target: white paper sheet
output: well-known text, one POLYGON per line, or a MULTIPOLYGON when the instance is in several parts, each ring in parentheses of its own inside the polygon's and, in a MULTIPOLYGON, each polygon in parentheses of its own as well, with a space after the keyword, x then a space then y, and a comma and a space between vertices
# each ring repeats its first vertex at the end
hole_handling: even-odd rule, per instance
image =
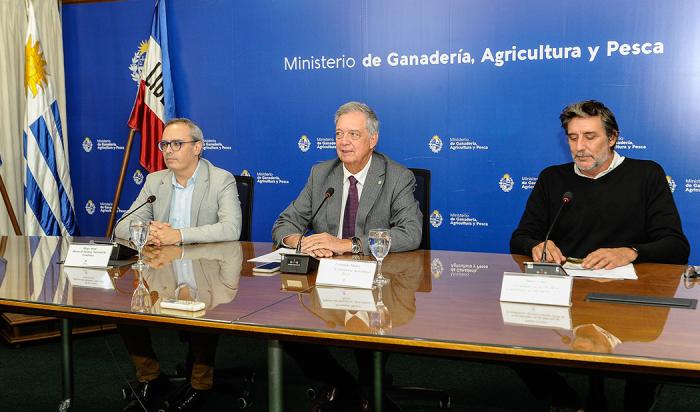
POLYGON ((573 264, 568 262, 562 266, 570 276, 577 277, 599 278, 610 279, 625 279, 634 280, 638 279, 632 263, 609 270, 603 269, 599 270, 583 269, 580 264, 573 264))
POLYGON ((281 262, 281 254, 291 254, 295 253, 295 249, 287 248, 281 248, 274 251, 264 255, 253 258, 248 260, 248 262, 259 263, 281 262))

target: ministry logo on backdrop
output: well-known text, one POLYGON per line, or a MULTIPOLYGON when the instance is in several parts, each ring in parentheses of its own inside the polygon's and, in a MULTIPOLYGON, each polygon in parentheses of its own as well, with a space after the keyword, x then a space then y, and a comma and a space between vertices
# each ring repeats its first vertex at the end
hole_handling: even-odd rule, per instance
POLYGON ((311 143, 309 139, 306 135, 302 135, 297 144, 300 150, 305 153, 306 152, 310 149, 311 145, 311 143))
POLYGON ((508 173, 505 173, 501 179, 499 181, 499 185, 500 189, 504 192, 509 192, 513 189, 514 185, 514 181, 508 173))
POLYGON ((488 227, 489 223, 471 216, 470 213, 450 213, 450 220, 449 224, 453 226, 478 227, 488 227))
POLYGON ((144 180, 144 176, 140 169, 137 169, 134 174, 133 176, 133 180, 135 184, 140 185, 142 184, 144 180))
POLYGON ((86 212, 90 215, 94 214, 95 210, 96 212, 96 207, 95 203, 91 200, 88 200, 86 203, 85 208, 86 212))
POLYGON ((438 210, 434 210, 431 214, 429 219, 430 223, 433 227, 438 228, 443 222, 443 218, 439 211, 438 210))
POLYGON ((277 175, 273 173, 269 172, 257 172, 256 176, 256 180, 257 184, 289 184, 289 180, 284 179, 277 175))
POLYGON ((441 275, 444 269, 442 262, 439 258, 434 258, 431 262, 431 272, 432 276, 436 279, 440 278, 441 275))
POLYGON ((615 150, 647 150, 647 145, 637 143, 623 136, 619 136, 615 146, 615 150))
POLYGON ((148 50, 148 43, 146 40, 142 40, 139 44, 137 51, 133 55, 129 68, 131 75, 133 81, 138 84, 140 80, 142 70, 145 62, 146 54, 148 50))
POLYGON ((670 189, 672 193, 675 192, 676 187, 676 183, 672 178, 671 176, 667 175, 666 178, 668 182, 669 186, 670 189))
POLYGON ((527 176, 523 176, 522 178, 521 176, 521 189, 526 190, 532 190, 534 187, 537 181, 538 177, 527 176))
POLYGON ((85 137, 84 141, 83 139, 82 147, 84 150, 84 151, 89 153, 92 149, 93 148, 93 144, 90 138, 89 137, 85 137))
POLYGON ((240 175, 243 176, 251 176, 249 171, 247 169, 243 169, 240 175))
POLYGON ((225 145, 215 139, 204 139, 203 142, 204 143, 203 150, 219 150, 228 151, 232 150, 232 147, 230 146, 225 145))
POLYGON ((429 149, 434 153, 439 153, 441 150, 443 146, 443 142, 442 141, 438 135, 434 135, 430 140, 428 144, 429 149))

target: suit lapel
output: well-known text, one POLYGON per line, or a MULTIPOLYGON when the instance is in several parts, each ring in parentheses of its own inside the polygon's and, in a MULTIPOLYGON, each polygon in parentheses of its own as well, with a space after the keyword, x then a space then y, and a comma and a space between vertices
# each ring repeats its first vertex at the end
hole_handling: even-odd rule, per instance
POLYGON ((157 190, 156 201, 154 204, 154 219, 161 222, 169 222, 169 215, 172 192, 172 183, 173 173, 170 171, 164 175, 157 190))
POLYGON ((203 198, 207 187, 208 187, 209 173, 209 164, 205 159, 200 160, 200 165, 195 182, 192 198, 191 209, 191 215, 190 226, 193 227, 198 226, 198 215, 203 198))
POLYGON ((344 185, 343 176, 342 163, 338 162, 334 168, 328 179, 328 187, 333 187, 335 192, 333 196, 327 201, 326 210, 326 221, 328 224, 328 233, 334 236, 336 236, 338 232, 343 193, 343 183, 344 185))
POLYGON ((374 153, 372 156, 372 162, 365 181, 361 196, 356 219, 355 234, 364 233, 365 222, 369 213, 380 194, 383 186, 386 169, 386 162, 383 156, 374 153))

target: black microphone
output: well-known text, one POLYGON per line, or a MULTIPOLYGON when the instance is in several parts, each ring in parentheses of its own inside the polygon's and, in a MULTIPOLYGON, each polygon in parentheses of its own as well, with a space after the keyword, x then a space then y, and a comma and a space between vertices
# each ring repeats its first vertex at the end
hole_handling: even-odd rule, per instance
POLYGON ((541 262, 546 262, 547 255, 546 254, 547 249, 546 248, 549 237, 564 206, 572 201, 573 197, 573 193, 569 191, 562 194, 561 204, 553 220, 545 237, 544 244, 543 243, 544 248, 541 257, 541 262))
MULTIPOLYGON (((122 260, 130 258, 137 254, 136 250, 124 244, 115 241, 114 239, 117 225, 121 222, 126 218, 147 204, 152 203, 156 200, 156 195, 150 195, 145 201, 137 207, 123 215, 120 219, 118 219, 115 225, 109 242, 113 247, 112 252, 110 256, 110 260, 122 260)), ((92 242, 95 243, 101 243, 99 242, 92 242)))
MULTIPOLYGON (((334 192, 334 188, 331 187, 326 190, 323 200, 314 213, 299 237, 295 253, 285 254, 282 256, 280 268, 283 274, 300 274, 304 275, 316 270, 320 261, 311 255, 301 253, 301 243, 304 235, 310 228, 314 219, 328 198, 332 196, 334 192)), ((282 275, 283 285, 284 289, 292 289, 287 283, 286 278, 282 275)), ((298 279, 294 279, 295 285, 300 281, 298 279)))
POLYGON ((127 217, 129 216, 147 204, 152 203, 156 200, 156 196, 155 195, 151 195, 146 199, 147 200, 137 207, 123 215, 122 217, 118 219, 114 226, 114 229, 111 237, 110 242, 114 242, 114 239, 117 225, 127 217))
POLYGON ((324 194, 324 198, 322 202, 318 207, 313 215, 302 232, 297 244, 296 249, 296 253, 299 254, 301 253, 301 243, 304 236, 310 228, 314 219, 328 198, 330 198, 334 193, 334 187, 329 187, 324 194))

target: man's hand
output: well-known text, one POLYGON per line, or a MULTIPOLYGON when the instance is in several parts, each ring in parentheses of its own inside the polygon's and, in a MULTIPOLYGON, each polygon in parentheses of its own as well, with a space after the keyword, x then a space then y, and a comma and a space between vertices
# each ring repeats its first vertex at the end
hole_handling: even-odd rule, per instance
POLYGON ((340 239, 327 233, 319 233, 306 237, 302 239, 302 251, 310 254, 316 257, 330 257, 334 254, 343 254, 352 250, 352 241, 349 239, 340 239))
POLYGON ((152 244, 156 246, 173 245, 179 244, 182 240, 180 231, 177 229, 173 229, 168 223, 156 221, 152 221, 150 226, 149 235, 149 244, 152 244))
POLYGON ((143 255, 150 267, 157 269, 161 268, 169 264, 174 260, 181 259, 182 255, 182 248, 178 246, 167 246, 162 248, 156 247, 148 247, 143 250, 143 255))
MULTIPOLYGON (((553 241, 549 240, 547 243, 547 251, 546 262, 550 262, 562 264, 566 261, 566 256, 565 258, 560 250, 553 241)), ((544 241, 532 248, 532 258, 534 262, 539 262, 541 258, 544 247, 544 241)))
POLYGON ((623 247, 621 248, 602 248, 590 253, 589 255, 585 257, 582 263, 582 266, 587 269, 612 269, 633 262, 638 256, 637 252, 630 248, 623 247))

